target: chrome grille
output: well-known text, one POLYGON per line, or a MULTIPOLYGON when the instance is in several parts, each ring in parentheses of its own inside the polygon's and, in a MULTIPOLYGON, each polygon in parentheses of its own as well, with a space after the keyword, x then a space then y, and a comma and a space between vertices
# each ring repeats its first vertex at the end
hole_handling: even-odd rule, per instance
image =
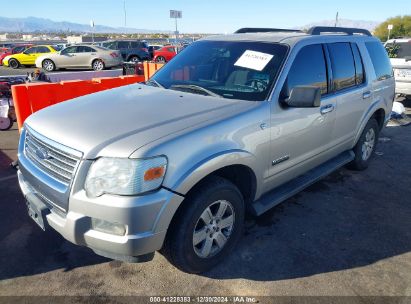
POLYGON ((26 130, 24 151, 27 158, 36 166, 41 170, 63 184, 69 185, 72 179, 81 157, 81 153, 44 138, 40 135, 30 130, 26 130))

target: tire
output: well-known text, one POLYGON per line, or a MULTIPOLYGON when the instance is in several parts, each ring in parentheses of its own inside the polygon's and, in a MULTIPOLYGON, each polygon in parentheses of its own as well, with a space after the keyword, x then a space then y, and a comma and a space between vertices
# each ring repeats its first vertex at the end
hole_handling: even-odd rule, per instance
POLYGON ((13 68, 14 69, 15 69, 19 68, 20 64, 18 60, 13 58, 11 58, 8 63, 9 67, 13 68))
POLYGON ((166 63, 166 61, 165 57, 161 56, 158 56, 155 61, 155 62, 160 63, 166 63))
POLYGON ((134 63, 139 62, 141 61, 139 57, 137 56, 131 56, 130 58, 129 56, 128 62, 132 62, 134 63))
POLYGON ((43 69, 47 71, 47 72, 51 72, 55 70, 56 68, 55 63, 53 61, 49 59, 45 59, 44 61, 43 59, 42 65, 43 69))
POLYGON ((10 116, 6 118, 4 117, 0 117, 0 131, 2 131, 9 130, 13 125, 13 121, 11 117, 10 116))
POLYGON ((353 149, 355 156, 354 160, 348 164, 348 168, 359 171, 365 170, 369 165, 370 160, 373 156, 376 146, 378 142, 379 128, 377 121, 372 117, 368 122, 363 131, 357 143, 353 149))
POLYGON ((245 209, 243 197, 237 187, 227 180, 216 176, 209 179, 199 186, 193 194, 187 197, 178 211, 169 227, 169 231, 161 251, 168 260, 174 265, 181 270, 190 273, 200 273, 210 269, 224 259, 233 249, 242 234, 244 223, 244 217, 245 209), (226 210, 219 215, 218 211, 226 210), (206 225, 206 221, 210 224, 206 225))
POLYGON ((104 70, 105 66, 103 61, 99 59, 97 59, 92 62, 92 69, 95 71, 99 71, 104 70))

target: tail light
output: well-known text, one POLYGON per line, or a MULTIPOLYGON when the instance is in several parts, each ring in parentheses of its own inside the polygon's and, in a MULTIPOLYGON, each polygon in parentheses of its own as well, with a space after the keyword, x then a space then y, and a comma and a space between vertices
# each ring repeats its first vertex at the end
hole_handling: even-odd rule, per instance
POLYGON ((147 52, 148 52, 148 48, 141 48, 142 51, 147 52))

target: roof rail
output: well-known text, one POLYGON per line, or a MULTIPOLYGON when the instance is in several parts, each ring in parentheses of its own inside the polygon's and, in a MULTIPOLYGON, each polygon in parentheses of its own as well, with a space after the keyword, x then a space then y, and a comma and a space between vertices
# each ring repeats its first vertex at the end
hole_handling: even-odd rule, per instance
POLYGON ((316 27, 311 27, 307 32, 308 34, 313 35, 321 35, 321 33, 337 33, 341 34, 341 33, 349 35, 360 34, 362 34, 368 36, 372 36, 372 35, 369 31, 365 29, 355 28, 335 27, 319 26, 314 26, 316 27))
POLYGON ((276 32, 302 32, 301 30, 291 29, 286 29, 268 28, 241 28, 235 32, 235 34, 246 33, 259 33, 276 32))

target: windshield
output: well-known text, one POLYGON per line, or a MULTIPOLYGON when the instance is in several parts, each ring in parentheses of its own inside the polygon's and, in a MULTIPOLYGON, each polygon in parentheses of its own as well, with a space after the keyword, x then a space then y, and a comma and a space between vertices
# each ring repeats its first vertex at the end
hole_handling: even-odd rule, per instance
POLYGON ((259 101, 266 99, 275 80, 288 49, 285 45, 281 45, 276 43, 227 41, 199 41, 189 46, 161 69, 151 78, 151 82, 167 89, 171 89, 206 95, 219 96, 226 98, 259 101))
POLYGON ((385 48, 387 49, 390 58, 400 58, 411 57, 411 40, 407 42, 398 42, 390 43, 386 44, 385 48))

